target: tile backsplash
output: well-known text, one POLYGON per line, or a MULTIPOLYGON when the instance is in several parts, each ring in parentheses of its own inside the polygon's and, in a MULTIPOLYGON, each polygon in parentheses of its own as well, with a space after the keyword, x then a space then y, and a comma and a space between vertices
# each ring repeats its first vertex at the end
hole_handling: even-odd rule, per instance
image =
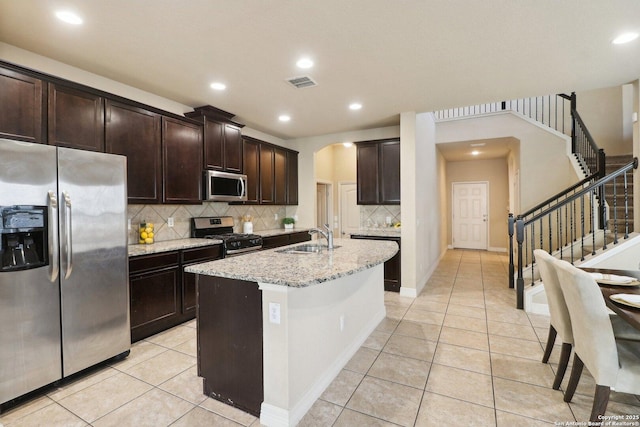
POLYGON ((269 206, 259 205, 253 206, 233 205, 217 202, 206 202, 201 205, 128 205, 128 218, 132 224, 128 236, 129 244, 138 244, 138 225, 142 222, 154 222, 154 241, 164 241, 190 237, 190 221, 191 217, 208 216, 230 216, 234 218, 234 232, 242 232, 242 222, 241 218, 245 215, 251 215, 253 219, 254 231, 267 230, 282 228, 281 220, 286 216, 285 206, 269 206), (168 227, 167 220, 171 217, 174 221, 174 227, 168 227), (277 213, 278 220, 274 219, 277 213))
POLYGON ((401 205, 362 205, 360 211, 360 225, 363 229, 380 228, 387 226, 387 218, 390 219, 391 224, 393 224, 401 221, 401 205))

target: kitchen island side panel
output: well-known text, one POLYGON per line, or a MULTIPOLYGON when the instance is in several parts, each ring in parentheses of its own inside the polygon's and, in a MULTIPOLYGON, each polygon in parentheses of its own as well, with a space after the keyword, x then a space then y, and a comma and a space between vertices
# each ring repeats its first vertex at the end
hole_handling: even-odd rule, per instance
POLYGON ((258 416, 263 399, 263 361, 262 294, 256 282, 252 282, 218 277, 197 275, 197 292, 198 306, 197 311, 198 373, 203 379, 203 390, 204 394, 258 416))

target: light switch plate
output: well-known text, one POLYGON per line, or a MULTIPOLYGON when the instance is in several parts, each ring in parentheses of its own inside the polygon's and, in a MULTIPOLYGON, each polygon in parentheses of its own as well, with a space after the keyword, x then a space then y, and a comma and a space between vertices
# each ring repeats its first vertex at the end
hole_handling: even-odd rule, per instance
POLYGON ((280 304, 271 302, 269 304, 269 319, 270 323, 279 324, 281 323, 281 319, 280 304))

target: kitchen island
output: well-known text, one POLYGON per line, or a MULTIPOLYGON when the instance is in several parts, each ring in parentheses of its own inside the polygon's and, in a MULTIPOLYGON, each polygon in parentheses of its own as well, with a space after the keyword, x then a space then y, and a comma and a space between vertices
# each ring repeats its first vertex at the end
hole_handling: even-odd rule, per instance
POLYGON ((343 239, 336 239, 334 251, 323 250, 318 253, 285 253, 291 246, 189 266, 186 271, 198 274, 198 372, 204 379, 204 390, 206 394, 260 416, 261 423, 270 426, 295 426, 385 316, 383 281, 383 264, 399 250, 395 242, 343 239), (244 399, 252 389, 261 392, 244 399))

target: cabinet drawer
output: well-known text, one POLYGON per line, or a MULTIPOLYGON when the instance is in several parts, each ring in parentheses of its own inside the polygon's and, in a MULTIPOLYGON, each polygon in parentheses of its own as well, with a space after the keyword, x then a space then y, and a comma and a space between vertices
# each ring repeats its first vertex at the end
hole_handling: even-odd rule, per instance
POLYGON ((179 251, 173 251, 164 253, 150 255, 146 255, 130 258, 129 263, 129 270, 130 275, 141 272, 150 270, 163 268, 173 266, 179 264, 179 251))
POLYGON ((276 236, 272 236, 263 238, 263 248, 265 249, 276 248, 274 247, 284 246, 289 244, 289 235, 278 235, 276 236))
POLYGON ((219 244, 217 245, 209 246, 202 248, 190 249, 186 249, 182 251, 182 262, 183 264, 200 261, 208 261, 220 258, 222 257, 222 248, 219 244))
POLYGON ((312 240, 311 239, 311 235, 306 231, 304 232, 299 232, 293 233, 289 235, 289 244, 299 243, 312 240))

